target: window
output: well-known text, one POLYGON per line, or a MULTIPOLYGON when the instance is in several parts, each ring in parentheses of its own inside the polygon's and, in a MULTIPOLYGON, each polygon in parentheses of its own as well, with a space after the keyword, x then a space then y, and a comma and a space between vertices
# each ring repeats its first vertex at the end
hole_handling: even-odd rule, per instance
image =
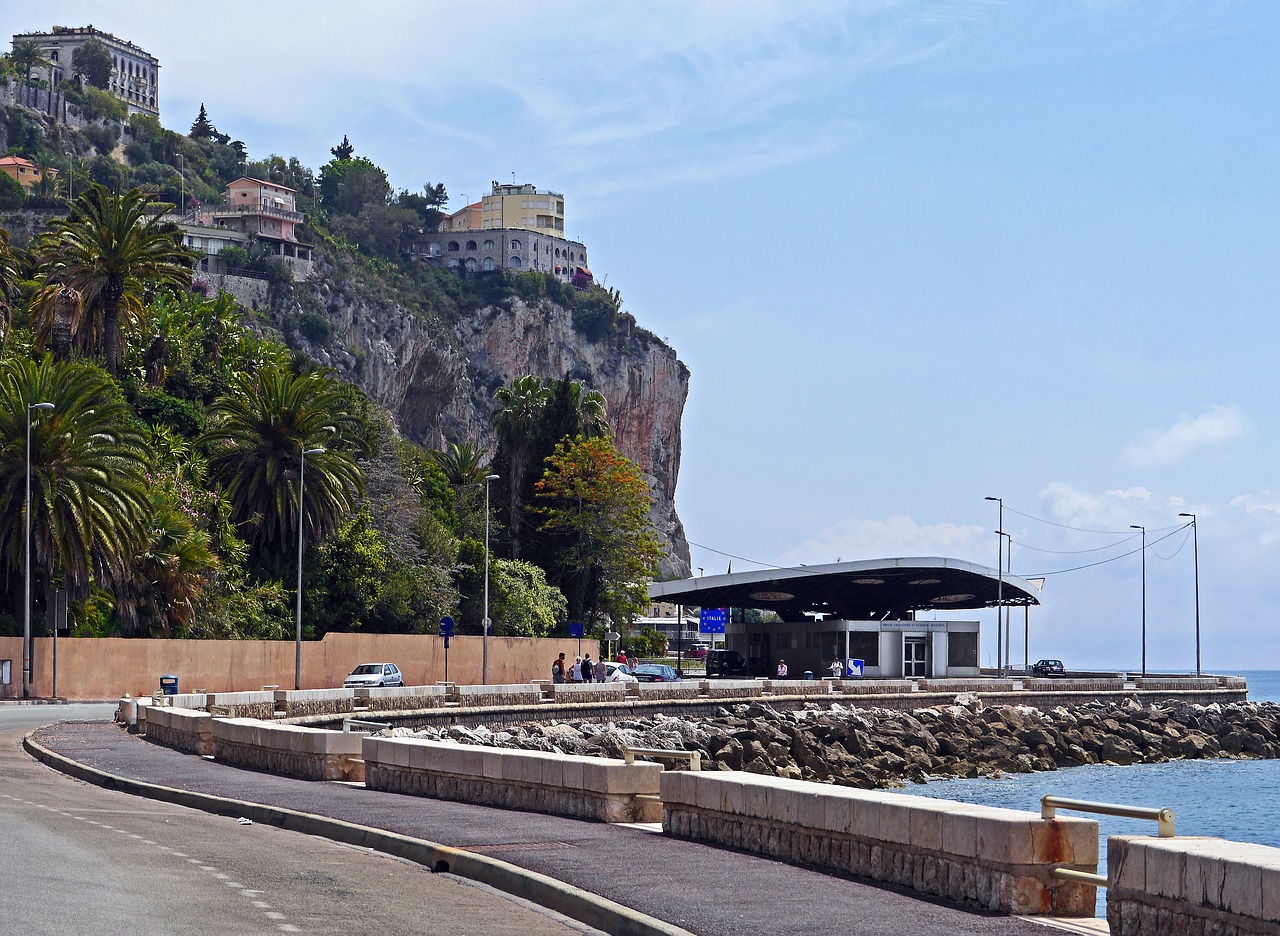
POLYGON ((510 243, 510 248, 513 250, 521 250, 521 244, 518 239, 513 239, 510 243))
POLYGON ((483 242, 483 249, 486 251, 492 251, 494 248, 494 241, 490 239, 483 242))
POLYGON ((486 256, 483 260, 482 269, 486 271, 491 271, 496 269, 496 262, 492 256, 486 256))
POLYGON ((470 272, 475 272, 477 265, 475 258, 469 257, 465 261, 465 269, 470 272))
POLYGON ((449 241, 447 249, 451 252, 456 252, 460 249, 458 241, 449 241))
POLYGON ((476 241, 472 240, 468 240, 466 244, 466 250, 473 251, 477 249, 477 245, 476 241))
POLYGON ((508 267, 512 269, 521 269, 521 259, 517 256, 511 256, 508 262, 508 267))
POLYGON ((978 634, 974 632, 951 632, 947 634, 948 652, 948 667, 966 667, 975 668, 979 666, 978 634))
POLYGON ((458 258, 449 258, 447 262, 448 268, 452 269, 456 269, 460 266, 460 262, 458 258))
POLYGON ((554 252, 554 254, 555 258, 559 259, 560 257, 560 249, 557 247, 554 252))
POLYGON ((433 242, 428 245, 428 255, 432 257, 439 257, 441 254, 441 249, 439 243, 433 242))
POLYGON ((876 667, 880 666, 879 657, 880 636, 878 631, 855 631, 850 633, 850 657, 856 659, 862 659, 868 667, 876 667))

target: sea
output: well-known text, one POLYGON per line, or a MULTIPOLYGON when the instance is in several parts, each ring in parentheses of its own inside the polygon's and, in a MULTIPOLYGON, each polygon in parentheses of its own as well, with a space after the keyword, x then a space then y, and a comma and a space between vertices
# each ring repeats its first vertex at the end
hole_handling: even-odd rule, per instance
MULTIPOLYGON (((912 785, 900 792, 977 804, 1039 812, 1039 797, 1048 794, 1090 801, 1174 809, 1176 834, 1214 837, 1280 847, 1280 825, 1275 822, 1273 798, 1280 785, 1280 760, 1227 760, 1215 759, 1126 766, 1090 765, 1029 774, 1010 774, 999 778, 943 779, 912 785)), ((1098 821, 1103 844, 1099 872, 1105 874, 1105 838, 1110 835, 1155 835, 1155 822, 1096 815, 1087 816, 1098 821)), ((1280 703, 1280 671, 1246 671, 1249 701, 1280 703)), ((1099 890, 1098 916, 1105 916, 1105 891, 1099 890)), ((1086 814, 1063 811, 1059 815, 1082 816, 1086 814)))

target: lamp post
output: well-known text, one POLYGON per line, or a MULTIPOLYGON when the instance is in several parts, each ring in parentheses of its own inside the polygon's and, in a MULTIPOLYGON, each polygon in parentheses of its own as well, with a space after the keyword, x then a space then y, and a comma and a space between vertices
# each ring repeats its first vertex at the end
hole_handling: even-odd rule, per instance
POLYGON ((31 440, 32 410, 53 410, 54 404, 50 402, 38 402, 27 405, 25 514, 25 591, 24 614, 23 669, 23 698, 29 698, 32 672, 31 647, 31 468, 31 440))
MULTIPOLYGON (((1008 668, 1010 654, 1012 641, 1010 621, 1007 607, 1003 609, 997 608, 998 615, 1004 612, 1004 632, 1005 636, 1004 651, 1004 664, 1001 669, 1002 676, 1008 668)), ((1012 535, 1002 530, 996 530, 998 537, 1005 539, 1004 552, 1006 567, 1011 570, 1011 559, 1012 535)))
POLYGON ((327 450, 322 447, 301 450, 299 482, 298 508, 298 521, 299 525, 298 538, 297 570, 296 619, 295 650, 295 690, 301 690, 302 603, 302 572, 303 550, 305 461, 306 455, 322 454, 327 450))
POLYGON ((490 516, 490 482, 500 479, 498 475, 490 474, 485 477, 485 554, 484 577, 484 593, 482 651, 482 683, 488 685, 488 641, 490 628, 489 605, 489 564, 490 554, 489 550, 490 516))
POLYGON ((1132 524, 1131 528, 1140 530, 1142 534, 1142 674, 1144 678, 1147 672, 1146 657, 1146 585, 1145 562, 1146 538, 1146 529, 1143 525, 1132 524))
POLYGON ((1003 539, 999 538, 1003 535, 1003 501, 1001 497, 986 496, 985 500, 998 502, 999 506, 998 539, 998 568, 997 619, 997 672, 1003 676, 1002 657, 1002 633, 1001 610, 1003 603, 1003 539))
POLYGON ((70 203, 73 199, 73 157, 71 151, 67 149, 66 154, 68 158, 68 202, 70 203))
POLYGON ((1198 527, 1196 514, 1183 512, 1178 515, 1182 517, 1190 517, 1193 534, 1193 546, 1195 585, 1195 620, 1196 650, 1196 676, 1201 677, 1201 649, 1200 626, 1200 607, 1198 569, 1198 527))

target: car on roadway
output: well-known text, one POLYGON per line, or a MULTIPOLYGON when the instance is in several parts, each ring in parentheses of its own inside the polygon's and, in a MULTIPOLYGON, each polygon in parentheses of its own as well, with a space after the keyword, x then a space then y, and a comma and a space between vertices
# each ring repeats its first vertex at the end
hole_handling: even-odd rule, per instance
POLYGON ((345 678, 343 688, 378 687, 396 687, 404 685, 403 675, 396 664, 387 662, 361 663, 345 678))
POLYGON ((606 673, 605 682, 638 682, 637 676, 633 675, 628 665, 612 662, 606 662, 606 673))
POLYGON ((1042 659, 1033 664, 1032 669, 1032 675, 1036 677, 1061 677, 1065 676, 1066 672, 1064 665, 1061 660, 1053 659, 1042 659))
POLYGON ((679 670, 666 664, 646 663, 640 663, 633 670, 633 674, 639 682, 673 682, 682 681, 682 676, 679 670))
POLYGON ((747 662, 739 651, 727 649, 717 649, 708 651, 706 658, 706 677, 747 677, 747 662))

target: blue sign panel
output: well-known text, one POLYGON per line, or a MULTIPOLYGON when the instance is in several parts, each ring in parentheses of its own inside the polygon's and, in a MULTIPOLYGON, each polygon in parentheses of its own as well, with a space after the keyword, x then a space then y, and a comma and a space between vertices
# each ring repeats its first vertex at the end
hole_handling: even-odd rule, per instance
POLYGON ((569 627, 569 635, 572 637, 582 639, 585 635, 585 625, 581 622, 570 622, 569 627))
POLYGON ((440 636, 447 638, 454 636, 455 623, 451 617, 445 616, 439 622, 439 629, 440 636))
POLYGON ((703 608, 700 614, 699 633, 724 633, 728 616, 728 608, 703 608))
POLYGON ((851 658, 847 662, 847 671, 846 675, 850 677, 863 677, 864 660, 851 658))

